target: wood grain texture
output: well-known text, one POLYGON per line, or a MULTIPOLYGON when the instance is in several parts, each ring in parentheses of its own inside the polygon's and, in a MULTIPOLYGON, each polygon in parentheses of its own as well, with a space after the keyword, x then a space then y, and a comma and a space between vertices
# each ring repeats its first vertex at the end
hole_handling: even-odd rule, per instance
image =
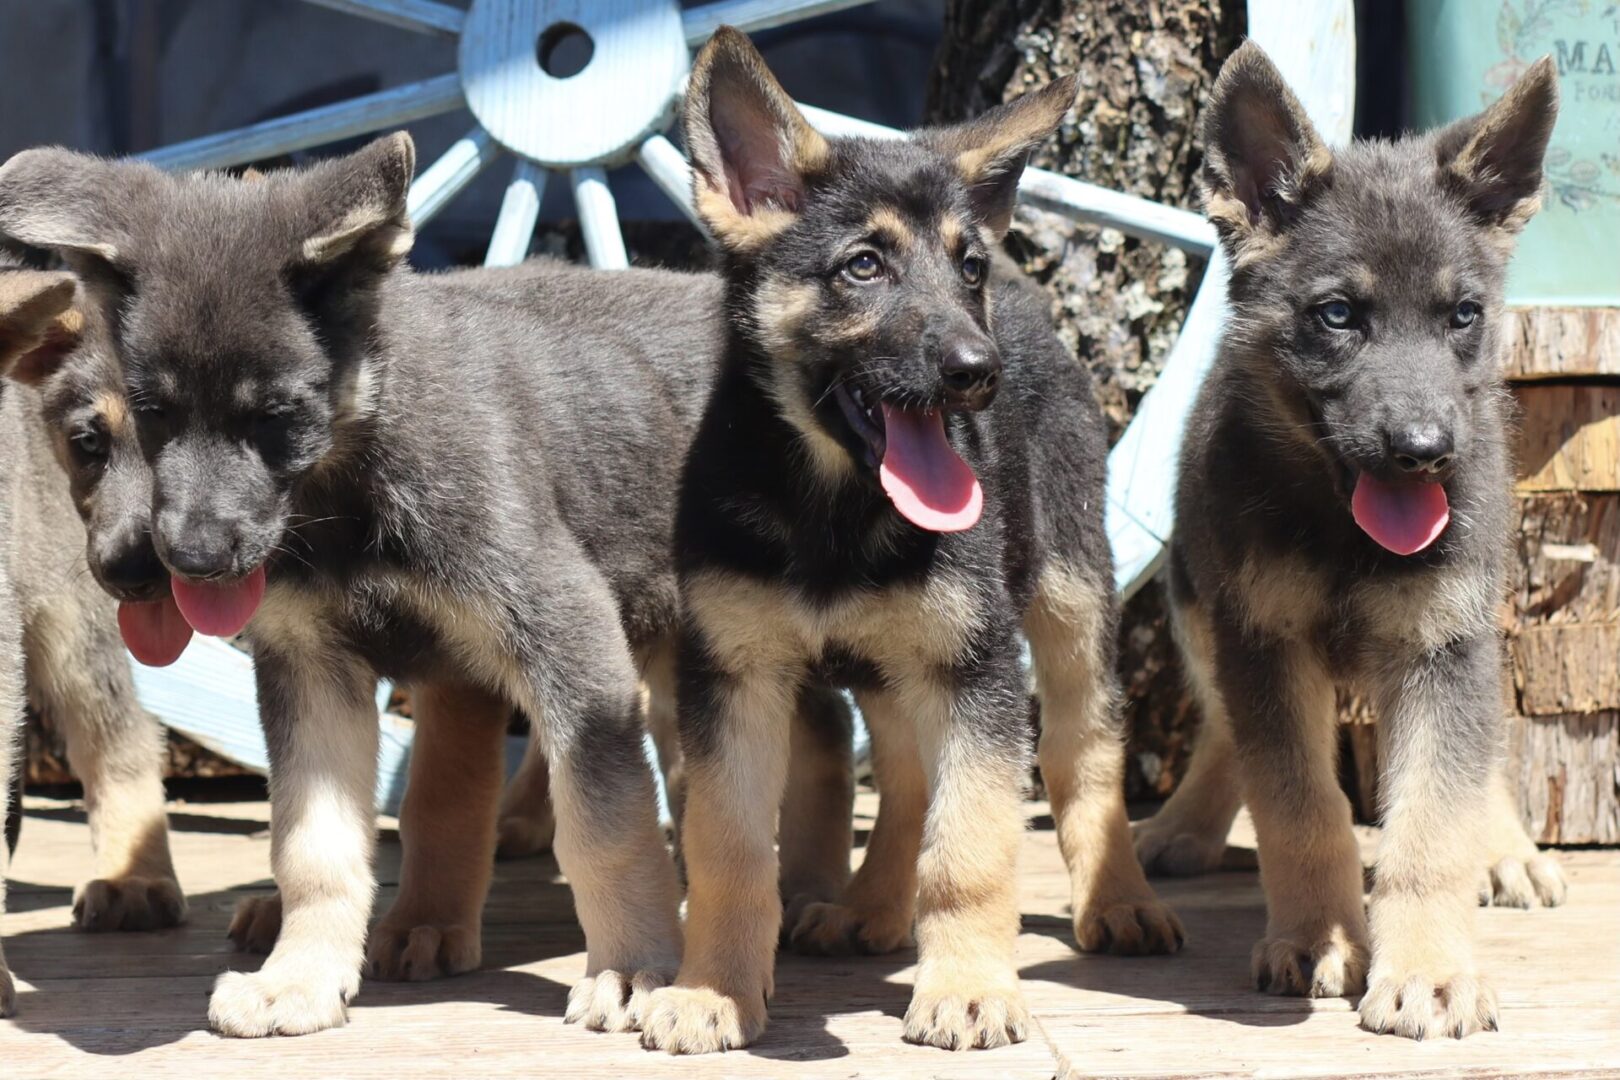
POLYGON ((1517 489, 1522 492, 1559 491, 1620 491, 1620 385, 1594 384, 1532 383, 1516 385, 1513 390, 1521 411, 1517 457, 1518 470, 1517 489))
POLYGON ((1587 376, 1620 376, 1620 310, 1609 308, 1525 308, 1510 310, 1506 315, 1509 346, 1504 372, 1507 378, 1514 381, 1587 376))
MULTIPOLYGON (((23 986, 20 1017, 0 1023, 0 1074, 7 1076, 230 1077, 579 1076, 705 1080, 722 1077, 1047 1080, 1055 1076, 1569 1076, 1601 1074, 1620 1063, 1620 944, 1612 930, 1620 901, 1620 852, 1582 851, 1562 855, 1573 885, 1567 906, 1533 913, 1491 909, 1479 913, 1480 960, 1502 993, 1502 1033, 1417 1043, 1361 1032, 1349 1001, 1272 998, 1248 988, 1247 951, 1264 926, 1261 892, 1254 872, 1233 872, 1159 886, 1188 924, 1187 950, 1170 958, 1080 957, 1069 946, 1068 881, 1051 832, 1038 826, 1025 835, 1020 876, 1023 925, 1016 956, 1036 1022, 1029 1041, 1017 1047, 956 1055, 903 1044, 900 1025, 914 972, 914 954, 845 960, 781 959, 771 1028, 756 1048, 717 1056, 679 1060, 641 1050, 633 1036, 598 1036, 560 1022, 567 986, 583 969, 582 943, 565 886, 548 858, 500 864, 485 916, 485 969, 438 983, 364 985, 345 1028, 299 1038, 225 1041, 202 1030, 206 994, 217 972, 259 963, 230 951, 223 930, 238 897, 268 888, 267 806, 252 803, 176 805, 176 861, 192 898, 192 922, 178 930, 136 935, 89 935, 68 930, 71 885, 87 866, 89 838, 80 814, 69 804, 31 798, 15 873, 5 947, 23 986)), ((397 886, 398 840, 386 830, 380 852, 381 906, 391 901, 397 886)), ((874 799, 865 795, 856 822, 862 836, 870 826, 874 799)), ((1252 832, 1241 818, 1230 842, 1252 848, 1252 832)), ((1370 855, 1377 832, 1362 829, 1363 855, 1370 855)))
POLYGON ((1514 620, 1528 626, 1620 621, 1620 495, 1605 493, 1547 493, 1518 498, 1517 558, 1511 561, 1514 620))
POLYGON ((1608 710, 1597 713, 1513 718, 1510 729, 1510 758, 1514 763, 1512 775, 1531 835, 1543 843, 1579 843, 1620 844, 1620 711, 1608 710))
POLYGON ((1620 623, 1567 623, 1548 626, 1531 626, 1523 629, 1511 643, 1520 714, 1533 717, 1620 709, 1620 623))

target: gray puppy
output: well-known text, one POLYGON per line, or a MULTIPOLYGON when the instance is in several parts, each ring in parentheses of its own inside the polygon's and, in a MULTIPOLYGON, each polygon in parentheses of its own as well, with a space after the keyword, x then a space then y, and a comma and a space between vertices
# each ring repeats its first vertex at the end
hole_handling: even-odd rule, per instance
POLYGON ((675 875, 658 830, 638 711, 637 671, 674 623, 676 591, 668 556, 677 463, 709 380, 722 329, 712 314, 718 283, 640 271, 611 276, 561 270, 545 284, 485 271, 422 277, 399 266, 412 236, 404 204, 415 158, 408 136, 392 136, 344 159, 246 184, 218 175, 177 176, 58 150, 26 151, 0 169, 0 230, 61 253, 80 271, 101 310, 111 311, 137 437, 153 472, 153 543, 172 578, 172 602, 203 633, 250 632, 272 766, 273 864, 284 907, 280 937, 261 971, 223 975, 209 1004, 212 1024, 226 1034, 300 1033, 338 1025, 358 985, 370 899, 377 679, 462 678, 499 693, 540 725, 557 817, 556 854, 573 887, 588 946, 587 976, 572 992, 567 1017, 598 1028, 635 1027, 646 991, 672 974, 680 955, 675 875), (647 334, 645 310, 657 310, 665 334, 647 334))
POLYGON ((1503 594, 1509 513, 1508 400, 1498 379, 1504 274, 1515 236, 1539 205, 1542 159, 1557 111, 1554 68, 1543 59, 1485 113, 1428 135, 1328 150, 1264 52, 1248 43, 1226 63, 1206 114, 1205 202, 1233 266, 1230 326, 1186 432, 1170 575, 1176 623, 1214 747, 1230 737, 1257 832, 1269 923, 1251 958, 1256 985, 1272 993, 1333 996, 1367 990, 1359 1009, 1364 1027, 1416 1038, 1495 1028, 1496 997, 1475 966, 1471 925, 1492 785, 1504 741, 1496 606, 1503 594), (1359 686, 1381 714, 1383 831, 1369 913, 1364 913, 1360 863, 1336 769, 1335 683, 1359 686))

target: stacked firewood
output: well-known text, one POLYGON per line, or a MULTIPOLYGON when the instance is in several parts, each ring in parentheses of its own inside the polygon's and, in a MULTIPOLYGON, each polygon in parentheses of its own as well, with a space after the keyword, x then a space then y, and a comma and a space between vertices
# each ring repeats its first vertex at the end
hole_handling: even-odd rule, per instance
POLYGON ((1513 716, 1511 732, 1512 776, 1533 834, 1546 843, 1620 843, 1620 310, 1534 308, 1511 313, 1512 341, 1507 373, 1520 409, 1517 495, 1518 525, 1509 623, 1513 716))

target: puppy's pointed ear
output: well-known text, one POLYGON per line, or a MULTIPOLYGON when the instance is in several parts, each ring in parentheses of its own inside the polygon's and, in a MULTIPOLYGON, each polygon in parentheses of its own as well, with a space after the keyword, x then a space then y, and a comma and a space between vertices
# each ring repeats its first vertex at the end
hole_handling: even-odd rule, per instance
POLYGON ((73 306, 78 283, 71 273, 0 269, 0 374, 29 385, 36 385, 53 373, 78 341, 83 320, 73 306))
POLYGON ((414 175, 415 154, 413 141, 407 132, 400 132, 378 139, 349 156, 321 165, 305 176, 310 227, 299 256, 306 265, 323 266, 352 254, 366 256, 383 266, 392 265, 410 251, 414 236, 407 208, 408 191, 414 175))
POLYGON ((1510 236, 1517 234, 1540 207, 1544 158, 1558 112, 1557 74, 1551 56, 1544 56, 1534 64, 1496 102, 1480 114, 1448 126, 1435 137, 1436 159, 1443 185, 1463 199, 1473 218, 1510 236))
POLYGON ((1275 236, 1287 228, 1299 206, 1330 177, 1333 158, 1280 73, 1258 44, 1246 41, 1222 66, 1200 126, 1206 151, 1201 176, 1207 214, 1234 255, 1252 242, 1275 236))
POLYGON ((117 266, 124 259, 126 241, 120 215, 163 177, 154 167, 132 162, 112 162, 90 155, 52 147, 21 151, 0 167, 0 231, 28 245, 55 251, 69 257, 86 256, 117 266))
POLYGON ((976 216, 982 225, 998 239, 1010 226, 1018 184, 1030 154, 1055 131, 1076 101, 1076 79, 1067 75, 1042 88, 1001 105, 971 121, 957 125, 918 132, 914 138, 952 159, 969 187, 976 216))
POLYGON ((768 69, 747 36, 731 27, 721 27, 695 58, 684 106, 684 137, 693 167, 694 201, 700 215, 722 247, 741 253, 756 251, 796 218, 806 189, 806 177, 824 167, 830 151, 827 141, 813 129, 768 69))

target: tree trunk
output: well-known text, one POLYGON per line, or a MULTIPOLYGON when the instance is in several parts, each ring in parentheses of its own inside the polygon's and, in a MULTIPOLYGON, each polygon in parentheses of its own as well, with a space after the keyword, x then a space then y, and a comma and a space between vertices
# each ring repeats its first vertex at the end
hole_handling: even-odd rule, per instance
MULTIPOLYGON (((1221 63, 1242 38, 1242 0, 947 0, 945 30, 929 94, 929 118, 936 123, 964 119, 1069 73, 1079 77, 1078 107, 1031 163, 1101 185, 1180 207, 1196 206, 1195 175, 1201 160, 1196 121, 1221 63)), ((1049 291, 1061 337, 1092 371, 1112 439, 1117 437, 1163 366, 1203 274, 1203 263, 1171 247, 1129 239, 1114 230, 1072 225, 1065 217, 1021 208, 1008 248, 1049 291)), ((1153 582, 1127 606, 1121 633, 1121 672, 1128 699, 1132 754, 1126 789, 1132 798, 1167 795, 1184 766, 1196 713, 1190 708, 1166 622, 1162 586, 1153 582)))

